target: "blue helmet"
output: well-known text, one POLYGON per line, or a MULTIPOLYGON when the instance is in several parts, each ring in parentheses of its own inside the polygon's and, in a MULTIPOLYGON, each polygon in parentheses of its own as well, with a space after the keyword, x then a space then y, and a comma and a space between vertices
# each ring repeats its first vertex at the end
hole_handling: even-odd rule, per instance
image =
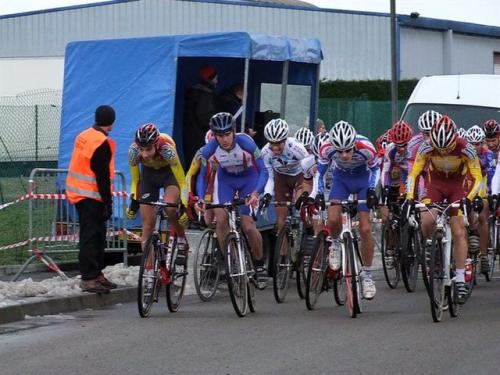
POLYGON ((214 134, 222 134, 227 133, 234 130, 235 126, 235 122, 233 117, 230 113, 224 112, 220 112, 211 117, 209 124, 210 128, 214 134))

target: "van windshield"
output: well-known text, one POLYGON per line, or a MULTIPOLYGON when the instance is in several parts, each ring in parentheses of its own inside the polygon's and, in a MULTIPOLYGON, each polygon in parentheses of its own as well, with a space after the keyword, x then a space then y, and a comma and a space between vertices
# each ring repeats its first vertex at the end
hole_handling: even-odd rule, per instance
POLYGON ((406 121, 416 129, 418 126, 417 122, 420 115, 427 110, 433 110, 442 114, 446 114, 452 118, 458 127, 462 127, 466 129, 474 125, 477 125, 481 126, 486 120, 495 119, 500 122, 500 108, 472 106, 443 104, 431 104, 416 103, 408 105, 402 117, 402 119, 406 121))

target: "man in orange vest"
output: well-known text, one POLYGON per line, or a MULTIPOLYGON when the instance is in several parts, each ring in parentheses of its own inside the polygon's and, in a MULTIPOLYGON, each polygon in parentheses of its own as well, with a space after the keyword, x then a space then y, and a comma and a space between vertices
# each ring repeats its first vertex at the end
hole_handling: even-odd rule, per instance
POLYGON ((108 137, 115 120, 115 113, 112 107, 105 105, 100 105, 95 112, 95 124, 79 134, 76 138, 66 181, 66 195, 69 202, 75 205, 78 212, 80 228, 79 237, 79 266, 82 280, 80 286, 83 291, 98 293, 109 293, 110 289, 114 289, 118 286, 106 279, 102 273, 104 266, 104 253, 106 242, 106 221, 112 216, 112 184, 114 177, 114 166, 115 142, 108 137))

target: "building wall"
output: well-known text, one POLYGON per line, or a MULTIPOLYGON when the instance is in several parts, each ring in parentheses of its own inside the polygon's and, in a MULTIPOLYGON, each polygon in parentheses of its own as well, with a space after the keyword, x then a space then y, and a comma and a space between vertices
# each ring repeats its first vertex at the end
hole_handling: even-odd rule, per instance
POLYGON ((454 34, 453 39, 453 58, 452 69, 454 74, 465 73, 471 73, 494 74, 494 52, 500 52, 500 39, 490 38, 484 38, 466 35, 454 34))
POLYGON ((443 52, 444 44, 442 32, 411 28, 400 28, 400 78, 407 79, 419 78, 425 75, 430 75, 443 74, 443 52))

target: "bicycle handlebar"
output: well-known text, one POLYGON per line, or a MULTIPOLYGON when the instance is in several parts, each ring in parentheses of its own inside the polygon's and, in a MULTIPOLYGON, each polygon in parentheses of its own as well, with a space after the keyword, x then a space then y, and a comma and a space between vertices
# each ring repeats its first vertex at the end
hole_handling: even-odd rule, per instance
POLYGON ((182 208, 183 206, 182 202, 178 204, 165 202, 163 201, 156 201, 152 202, 143 200, 137 200, 138 203, 144 205, 154 206, 157 207, 176 208, 182 208))

